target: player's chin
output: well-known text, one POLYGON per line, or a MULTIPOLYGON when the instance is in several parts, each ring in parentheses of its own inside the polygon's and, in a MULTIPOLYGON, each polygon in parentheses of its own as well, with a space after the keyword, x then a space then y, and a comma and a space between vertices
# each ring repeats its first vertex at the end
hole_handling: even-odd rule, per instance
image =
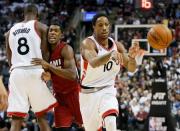
POLYGON ((50 39, 48 40, 50 44, 55 44, 56 42, 56 40, 52 39, 50 39))
POLYGON ((102 33, 101 38, 106 39, 107 39, 109 35, 107 34, 103 34, 102 33))

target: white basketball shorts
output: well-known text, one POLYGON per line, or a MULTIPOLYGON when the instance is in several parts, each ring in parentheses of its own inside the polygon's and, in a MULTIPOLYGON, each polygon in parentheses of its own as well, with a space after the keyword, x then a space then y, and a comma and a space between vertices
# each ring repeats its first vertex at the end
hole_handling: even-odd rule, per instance
POLYGON ((116 90, 115 88, 111 86, 112 87, 108 87, 96 92, 92 93, 84 94, 86 93, 80 93, 80 106, 83 120, 84 126, 86 131, 96 131, 100 129, 103 125, 103 119, 107 116, 111 114, 115 114, 118 115, 118 102, 116 98, 116 90))
POLYGON ((13 116, 24 117, 26 117, 30 108, 30 105, 32 110, 35 114, 37 115, 35 116, 40 116, 57 105, 56 99, 54 97, 51 93, 47 86, 46 86, 45 82, 41 80, 41 75, 43 71, 43 69, 39 68, 32 68, 26 67, 20 68, 21 67, 13 69, 10 75, 9 84, 9 93, 8 102, 9 104, 7 112, 9 117, 13 116))

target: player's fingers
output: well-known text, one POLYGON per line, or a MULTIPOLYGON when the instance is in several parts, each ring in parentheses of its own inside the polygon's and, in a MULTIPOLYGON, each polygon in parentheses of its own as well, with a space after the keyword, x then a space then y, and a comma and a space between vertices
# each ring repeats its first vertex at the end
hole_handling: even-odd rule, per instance
POLYGON ((40 65, 41 63, 37 61, 31 61, 31 64, 36 65, 40 65))
POLYGON ((131 49, 129 49, 129 53, 128 53, 131 58, 134 58, 134 51, 131 47, 131 49))
POLYGON ((41 79, 44 80, 44 78, 46 75, 46 73, 44 72, 42 72, 41 79))
POLYGON ((42 76, 42 80, 45 81, 47 81, 51 79, 51 77, 47 76, 42 76))
POLYGON ((135 49, 135 47, 130 47, 129 49, 129 53, 133 53, 135 49))
POLYGON ((31 62, 31 64, 40 65, 42 64, 42 60, 38 59, 33 59, 31 62))
POLYGON ((46 81, 51 79, 51 74, 48 72, 43 72, 41 76, 42 80, 45 80, 46 81))
POLYGON ((32 60, 40 61, 42 59, 38 58, 32 58, 32 60))
POLYGON ((32 58, 31 62, 41 63, 43 60, 39 58, 32 58))
POLYGON ((138 53, 139 53, 140 49, 139 47, 133 47, 129 49, 129 55, 130 57, 135 58, 138 53))
POLYGON ((46 72, 42 72, 42 75, 46 75, 47 73, 46 72))
POLYGON ((43 72, 42 75, 46 76, 50 76, 50 73, 48 72, 43 72))
POLYGON ((137 42, 134 42, 134 46, 137 47, 139 47, 139 42, 135 41, 137 42))
POLYGON ((51 76, 50 72, 47 71, 46 74, 49 76, 51 76))

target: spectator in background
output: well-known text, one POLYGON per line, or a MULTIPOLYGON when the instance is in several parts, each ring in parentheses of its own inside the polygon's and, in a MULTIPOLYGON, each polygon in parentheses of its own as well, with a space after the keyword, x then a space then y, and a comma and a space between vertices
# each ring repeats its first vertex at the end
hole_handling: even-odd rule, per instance
POLYGON ((143 130, 144 129, 145 121, 147 118, 148 114, 149 113, 145 111, 145 109, 144 104, 140 104, 140 109, 135 117, 137 126, 139 130, 143 130))
POLYGON ((66 41, 73 49, 75 52, 75 46, 77 45, 74 45, 76 41, 76 32, 74 28, 72 27, 71 27, 67 30, 69 31, 66 31, 65 35, 65 39, 66 41))
MULTIPOLYGON (((113 26, 116 20, 118 24, 126 24, 129 19, 127 15, 130 15, 130 17, 136 16, 140 21, 141 24, 156 24, 157 22, 154 16, 161 10, 160 12, 162 16, 162 21, 163 21, 172 27, 176 30, 176 35, 175 42, 167 49, 172 51, 171 52, 166 59, 168 59, 168 69, 167 67, 168 76, 167 74, 169 92, 172 92, 176 86, 173 82, 180 78, 178 74, 180 65, 179 59, 180 49, 180 38, 178 34, 179 26, 179 21, 178 16, 179 4, 179 0, 165 1, 153 1, 153 8, 149 10, 144 11, 143 9, 137 9, 134 5, 133 0, 124 1, 120 0, 94 0, 93 6, 85 0, 67 1, 50 0, 46 1, 34 0, 33 2, 37 4, 39 11, 39 20, 45 23, 49 24, 52 18, 56 17, 59 23, 65 23, 67 28, 74 25, 69 25, 69 19, 60 19, 61 15, 61 11, 66 8, 68 13, 68 18, 72 18, 74 14, 74 10, 69 11, 69 9, 74 9, 84 7, 85 11, 100 11, 106 9, 108 9, 110 19, 113 26), (130 13, 123 13, 128 3, 132 8, 130 13), (96 5, 97 1, 105 2, 101 5, 96 5), (78 2, 80 4, 74 4, 78 2), (73 5, 71 7, 68 5, 73 5)), ((139 67, 138 71, 135 75, 137 82, 132 81, 132 75, 124 76, 128 78, 126 90, 120 90, 126 97, 127 91, 132 97, 130 101, 134 98, 136 98, 139 104, 139 98, 143 97, 136 91, 137 89, 142 87, 138 86, 141 79, 139 76, 144 73, 143 79, 145 79, 145 83, 143 89, 151 91, 152 79, 151 81, 152 75, 152 65, 154 61, 151 57, 147 57, 143 59, 143 64, 139 67)), ((0 23, 1 27, 0 30, 2 34, 3 34, 18 21, 15 16, 21 19, 19 16, 23 17, 14 13, 16 12, 20 12, 16 10, 22 10, 18 8, 24 6, 30 0, 1 0, 0 3, 0 23), (22 3, 16 3, 20 1, 22 3)), ((121 40, 124 46, 128 49, 130 45, 126 40, 134 36, 129 36, 126 34, 127 32, 122 31, 122 33, 124 36, 120 34, 121 32, 117 33, 119 34, 118 40, 121 40)), ((0 43, 0 54, 5 54, 5 45, 2 36, 0 43)), ((0 71, 2 66, 6 63, 5 61, 6 57, 0 55, 0 71)), ((81 21, 76 28, 75 26, 76 33, 78 37, 79 32, 78 31, 82 26, 81 21)), ((142 35, 142 39, 146 37, 146 31, 141 31, 142 35)), ((89 30, 88 26, 92 24, 86 24, 87 33, 89 30)), ((79 44, 74 44, 77 50, 79 44)), ((31 124, 37 125, 36 120, 31 124)), ((119 86, 123 87, 124 86, 118 83, 117 88, 119 86)), ((119 73, 120 78, 125 77, 119 73)), ((111 31, 114 32, 114 26, 111 31)), ((7 118, 5 121, 9 121, 7 118)), ((130 32, 134 32, 133 30, 130 32)))

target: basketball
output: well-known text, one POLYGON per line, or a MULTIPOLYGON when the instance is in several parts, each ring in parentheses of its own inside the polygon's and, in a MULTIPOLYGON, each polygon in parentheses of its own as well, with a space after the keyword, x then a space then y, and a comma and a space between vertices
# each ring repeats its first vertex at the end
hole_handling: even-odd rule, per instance
POLYGON ((168 47, 170 44, 172 40, 173 39, 171 30, 166 26, 162 24, 158 24, 158 25, 153 26, 149 31, 147 35, 147 38, 148 42, 152 48, 160 50, 160 49, 164 49, 168 47))

